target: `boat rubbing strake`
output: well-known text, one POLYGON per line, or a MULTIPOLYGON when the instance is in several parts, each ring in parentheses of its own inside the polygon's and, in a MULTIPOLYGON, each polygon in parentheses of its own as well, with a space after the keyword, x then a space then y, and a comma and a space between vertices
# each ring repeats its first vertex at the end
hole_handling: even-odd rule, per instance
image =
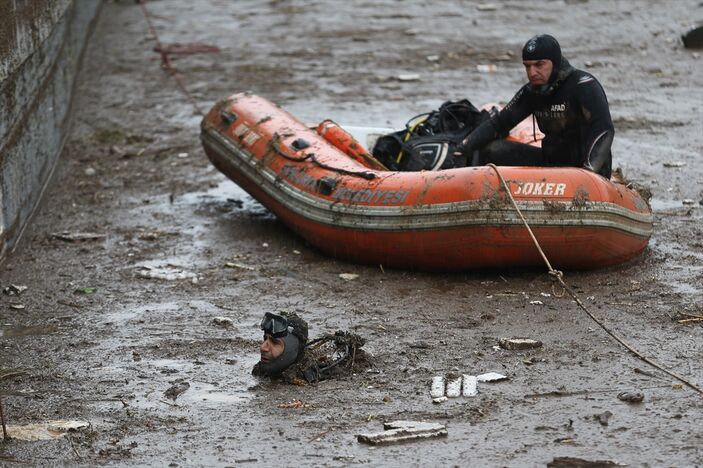
MULTIPOLYGON (((202 141, 208 157, 217 168, 243 188, 307 241, 334 257, 358 262, 432 270, 447 270, 541 264, 541 258, 493 169, 489 167, 468 167, 440 171, 394 172, 381 170, 361 145, 352 139, 340 138, 338 126, 331 142, 271 102, 251 94, 236 94, 216 104, 202 122, 202 141)), ((561 268, 594 268, 626 262, 643 251, 652 232, 652 213, 647 203, 633 190, 584 169, 563 168, 500 167, 500 172, 506 180, 515 199, 552 264, 561 268)), ((326 123, 318 128, 323 135, 332 124, 326 123)))

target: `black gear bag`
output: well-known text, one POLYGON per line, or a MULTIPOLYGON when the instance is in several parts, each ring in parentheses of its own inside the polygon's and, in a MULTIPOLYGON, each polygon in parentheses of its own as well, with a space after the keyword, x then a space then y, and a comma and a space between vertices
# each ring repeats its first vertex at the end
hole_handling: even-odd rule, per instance
POLYGON ((467 98, 459 101, 448 101, 442 104, 438 110, 416 116, 409 120, 405 129, 380 137, 373 148, 372 154, 390 170, 399 171, 438 170, 467 165, 465 156, 454 156, 457 148, 462 140, 483 121, 489 118, 488 111, 479 111, 467 98))

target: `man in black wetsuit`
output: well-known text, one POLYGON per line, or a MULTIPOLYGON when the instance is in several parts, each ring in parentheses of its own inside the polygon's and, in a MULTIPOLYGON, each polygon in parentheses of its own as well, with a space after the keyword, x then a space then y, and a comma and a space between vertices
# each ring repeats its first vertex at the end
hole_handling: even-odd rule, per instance
POLYGON ((470 133, 462 142, 459 149, 474 165, 492 163, 499 165, 532 166, 572 166, 586 168, 610 179, 612 161, 611 148, 614 130, 605 93, 599 82, 589 73, 573 68, 561 54, 561 49, 556 39, 549 35, 539 35, 528 40, 523 49, 522 56, 529 83, 523 86, 505 107, 470 133), (511 129, 532 113, 541 131, 545 134, 541 148, 502 139, 511 129))

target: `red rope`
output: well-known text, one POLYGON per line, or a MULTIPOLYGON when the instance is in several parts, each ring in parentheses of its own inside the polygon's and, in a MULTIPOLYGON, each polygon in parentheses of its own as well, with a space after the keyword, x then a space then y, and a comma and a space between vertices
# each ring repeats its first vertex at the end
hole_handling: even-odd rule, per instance
POLYGON ((172 64, 168 52, 163 46, 155 29, 151 20, 151 16, 146 6, 146 0, 142 0, 138 2, 141 8, 144 17, 147 23, 150 34, 153 36, 157 46, 157 50, 160 54, 162 63, 161 64, 162 68, 166 70, 174 79, 179 89, 188 100, 198 114, 202 116, 205 115, 198 105, 196 100, 188 90, 176 68, 172 64))

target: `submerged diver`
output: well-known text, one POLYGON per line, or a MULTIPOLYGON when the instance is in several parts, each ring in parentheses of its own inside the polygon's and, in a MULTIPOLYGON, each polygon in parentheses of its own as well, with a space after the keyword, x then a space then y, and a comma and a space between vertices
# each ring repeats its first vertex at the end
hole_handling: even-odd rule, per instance
POLYGON ((328 378, 338 371, 352 368, 357 361, 364 362, 366 357, 361 348, 366 341, 358 335, 341 331, 308 341, 308 323, 296 314, 283 312, 280 315, 266 312, 260 326, 264 334, 260 347, 260 360, 252 370, 252 375, 279 378, 289 383, 301 384, 314 382, 328 378))
POLYGON ((554 37, 545 34, 535 36, 526 42, 522 51, 522 57, 529 82, 522 87, 504 108, 473 130, 461 143, 454 154, 467 156, 469 165, 482 165, 488 163, 499 165, 532 166, 568 166, 583 167, 610 179, 612 162, 611 147, 614 135, 614 129, 605 92, 599 82, 589 73, 573 68, 562 55, 560 45, 554 37), (531 114, 545 135, 541 148, 502 139, 511 129, 531 114))

